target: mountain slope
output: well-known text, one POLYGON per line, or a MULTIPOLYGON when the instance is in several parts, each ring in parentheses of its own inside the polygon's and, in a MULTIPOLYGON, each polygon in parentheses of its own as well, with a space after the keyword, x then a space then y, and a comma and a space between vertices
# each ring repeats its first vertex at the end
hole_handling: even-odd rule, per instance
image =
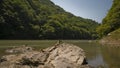
POLYGON ((67 12, 63 9, 53 3, 49 0, 0 0, 0 35, 0 39, 94 39, 98 36, 97 35, 95 31, 95 30, 98 25, 96 22, 89 19, 85 19, 80 17, 77 17, 72 14, 67 12))
POLYGON ((97 30, 97 31, 101 37, 104 36, 113 31, 120 28, 120 0, 113 0, 113 3, 111 8, 106 16, 103 20, 102 24, 101 25, 97 30))
POLYGON ((120 0, 113 0, 113 3, 111 8, 106 16, 103 20, 103 24, 102 22, 101 27, 100 25, 97 29, 97 31, 102 38, 100 41, 101 43, 106 44, 116 44, 120 45, 120 0))
POLYGON ((114 45, 112 44, 119 45, 120 45, 120 28, 110 33, 102 39, 101 38, 100 43, 105 44, 110 44, 114 45))

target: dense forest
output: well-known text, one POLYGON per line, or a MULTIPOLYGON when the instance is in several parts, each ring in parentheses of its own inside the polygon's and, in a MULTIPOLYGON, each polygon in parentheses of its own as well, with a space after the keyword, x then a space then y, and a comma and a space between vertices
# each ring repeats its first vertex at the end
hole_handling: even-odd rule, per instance
POLYGON ((104 18, 102 23, 97 29, 97 31, 99 35, 102 39, 99 41, 103 44, 110 44, 115 45, 113 44, 120 45, 120 0, 113 0, 113 3, 109 11, 108 12, 108 13, 105 18, 104 18))
MULTIPOLYGON (((119 32, 118 34, 120 35, 119 33, 120 33, 120 31, 117 30, 120 30, 120 0, 113 0, 113 4, 112 4, 112 7, 110 9, 108 13, 105 18, 103 19, 102 24, 97 28, 97 31, 100 37, 107 36, 107 35, 110 35, 110 32, 111 34, 116 34, 116 33, 111 33, 111 32, 114 32, 115 31, 115 32, 119 32), (116 31, 115 30, 116 30, 116 31)), ((118 38, 120 38, 120 36, 118 38)), ((118 36, 118 35, 115 35, 118 36)))
MULTIPOLYGON (((49 0, 0 0, 0 39, 96 39, 98 36, 96 32, 96 28, 97 28, 99 24, 98 23, 94 21, 89 19, 85 19, 81 17, 78 17, 70 13, 65 11, 65 10, 54 4, 54 3, 49 0)), ((108 19, 109 18, 105 18, 103 22, 108 22, 108 19)), ((110 12, 111 12, 116 9, 113 9, 112 8, 110 12)), ((117 29, 119 24, 118 25, 114 25, 114 26, 118 26, 116 27, 117 29)), ((115 6, 119 6, 120 5, 115 5, 115 6)), ((111 13, 108 14, 110 15, 112 14, 111 13)), ((109 19, 111 19, 111 16, 110 17, 109 19)), ((119 11, 119 8, 117 7, 118 9, 119 11)), ((119 13, 120 15, 120 12, 118 12, 119 13)), ((111 30, 113 30, 112 28, 111 30)), ((117 13, 117 10, 116 11, 117 13)), ((115 15, 116 17, 116 14, 115 15)))

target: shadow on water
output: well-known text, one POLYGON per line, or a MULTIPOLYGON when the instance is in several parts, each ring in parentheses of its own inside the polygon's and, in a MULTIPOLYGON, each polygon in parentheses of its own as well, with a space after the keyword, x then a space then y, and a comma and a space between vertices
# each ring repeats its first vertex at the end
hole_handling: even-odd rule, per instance
MULTIPOLYGON (((80 47, 85 50, 87 58, 87 60, 89 64, 90 65, 96 68, 120 68, 120 47, 112 47, 108 45, 107 46, 103 46, 94 41, 84 40, 63 40, 63 42, 71 43, 76 45, 80 47)), ((17 40, 17 41, 14 40, 10 41, 12 40, 9 40, 5 41, 0 41, 0 56, 7 54, 5 52, 6 49, 14 46, 20 46, 18 45, 28 44, 28 46, 31 46, 37 49, 45 48, 51 46, 55 44, 56 40, 19 40, 21 41, 17 40)))

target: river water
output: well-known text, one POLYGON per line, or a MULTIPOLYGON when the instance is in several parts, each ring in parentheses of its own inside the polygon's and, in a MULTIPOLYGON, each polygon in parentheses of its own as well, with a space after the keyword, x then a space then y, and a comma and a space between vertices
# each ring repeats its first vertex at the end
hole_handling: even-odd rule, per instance
MULTIPOLYGON (((84 50, 86 53, 88 64, 96 68, 120 68, 120 46, 110 45, 101 45, 96 42, 97 41, 85 40, 63 40, 63 42, 75 44, 76 45, 83 49, 84 49, 84 50)), ((4 55, 6 55, 5 50, 10 48, 14 46, 19 46, 24 44, 28 44, 26 45, 31 46, 37 49, 44 48, 51 46, 55 44, 56 40, 0 40, 0 57, 4 55)))

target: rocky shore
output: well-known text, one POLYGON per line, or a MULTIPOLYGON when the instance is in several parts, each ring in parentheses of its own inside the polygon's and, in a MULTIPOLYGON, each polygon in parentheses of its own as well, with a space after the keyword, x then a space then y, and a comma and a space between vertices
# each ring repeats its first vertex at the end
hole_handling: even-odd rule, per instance
POLYGON ((42 49, 38 51, 34 50, 32 47, 24 46, 20 47, 16 47, 12 49, 6 50, 6 52, 13 53, 15 54, 6 55, 0 58, 0 67, 3 68, 91 68, 87 63, 85 54, 84 50, 79 47, 76 46, 72 44, 62 43, 60 44, 55 44, 54 46, 46 48, 47 49, 42 49))
POLYGON ((99 42, 104 45, 119 46, 120 46, 120 28, 110 33, 106 36, 102 38, 99 42))

